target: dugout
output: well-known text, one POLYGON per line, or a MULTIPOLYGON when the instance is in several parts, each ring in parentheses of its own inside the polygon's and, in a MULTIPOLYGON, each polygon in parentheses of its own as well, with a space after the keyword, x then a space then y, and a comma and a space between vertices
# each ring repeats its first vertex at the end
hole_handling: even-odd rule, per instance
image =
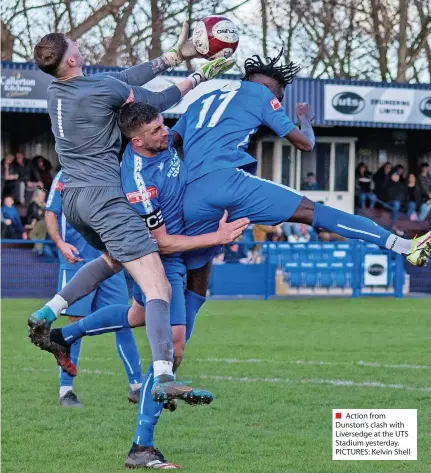
MULTIPOLYGON (((267 129, 263 129, 253 136, 249 150, 258 159, 258 172, 260 176, 302 191, 310 198, 350 212, 354 211, 354 182, 356 165, 363 160, 374 173, 383 162, 390 161, 394 164, 403 164, 406 169, 415 171, 422 160, 431 160, 431 85, 421 84, 403 84, 342 80, 328 80, 297 78, 286 90, 284 105, 286 112, 291 118, 295 116, 295 103, 299 101, 312 103, 316 113, 314 124, 316 139, 315 149, 310 153, 294 150, 286 140, 280 139, 267 129), (303 191, 303 183, 308 172, 314 172, 321 190, 303 191)), ((21 151, 29 158, 41 153, 56 166, 58 162, 46 108, 46 90, 51 78, 36 68, 35 64, 2 62, 1 88, 2 102, 2 153, 21 151)), ((202 84, 164 114, 168 125, 173 125, 190 103, 196 100, 202 95, 220 87, 230 80, 239 80, 239 75, 226 75, 219 79, 202 84)), ((152 90, 161 90, 183 79, 188 73, 172 71, 157 77, 146 86, 152 90)), ((121 70, 121 68, 86 67, 86 74, 121 70)))

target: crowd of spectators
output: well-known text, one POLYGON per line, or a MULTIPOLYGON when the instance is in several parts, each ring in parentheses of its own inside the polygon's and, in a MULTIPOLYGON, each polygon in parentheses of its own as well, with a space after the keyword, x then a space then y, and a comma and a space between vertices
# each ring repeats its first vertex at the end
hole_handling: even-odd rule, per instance
POLYGON ((413 220, 422 221, 429 217, 431 206, 431 178, 429 165, 425 162, 419 166, 419 171, 417 174, 411 173, 406 174, 403 165, 393 166, 389 161, 382 165, 373 176, 364 163, 359 163, 356 169, 356 195, 358 207, 363 209, 367 207, 372 208, 377 204, 392 211, 392 219, 394 223, 399 217, 401 213, 405 214, 409 220, 413 220))
POLYGON ((50 188, 53 180, 52 164, 42 156, 37 156, 32 159, 26 159, 22 153, 16 153, 16 155, 7 154, 1 162, 1 185, 2 189, 1 224, 1 237, 8 239, 46 239, 46 230, 43 218, 47 192, 50 188))

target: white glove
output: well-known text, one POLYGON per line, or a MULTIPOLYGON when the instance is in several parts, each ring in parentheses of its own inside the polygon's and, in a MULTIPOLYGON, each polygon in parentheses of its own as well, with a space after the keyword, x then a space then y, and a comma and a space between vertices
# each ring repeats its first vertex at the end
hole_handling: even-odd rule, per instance
POLYGON ((202 82, 213 79, 224 73, 233 67, 235 63, 234 59, 217 58, 208 62, 203 66, 199 69, 194 72, 188 77, 192 82, 194 88, 202 82))
POLYGON ((188 39, 189 35, 189 24, 186 22, 184 22, 176 46, 172 49, 165 53, 162 56, 165 61, 170 67, 174 67, 179 65, 185 60, 187 60, 195 58, 200 57, 191 39, 188 39))

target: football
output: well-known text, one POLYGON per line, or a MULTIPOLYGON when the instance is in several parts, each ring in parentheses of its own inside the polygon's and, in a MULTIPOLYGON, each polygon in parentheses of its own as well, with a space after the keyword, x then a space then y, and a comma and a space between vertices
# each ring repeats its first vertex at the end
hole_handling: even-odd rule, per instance
POLYGON ((205 17, 198 22, 193 32, 192 39, 194 45, 198 53, 203 57, 207 59, 212 59, 221 57, 228 58, 234 53, 238 46, 239 40, 239 35, 237 26, 229 19, 222 16, 215 15, 205 17))

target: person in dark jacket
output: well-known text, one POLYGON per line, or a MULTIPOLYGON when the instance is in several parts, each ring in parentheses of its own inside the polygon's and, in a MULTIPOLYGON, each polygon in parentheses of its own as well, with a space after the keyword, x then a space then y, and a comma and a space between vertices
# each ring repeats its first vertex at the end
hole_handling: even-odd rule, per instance
POLYGON ((11 195, 15 201, 19 200, 20 190, 19 175, 15 172, 13 167, 14 157, 12 154, 7 154, 1 162, 1 175, 2 189, 3 195, 11 195))
POLYGON ((3 218, 8 227, 6 237, 13 239, 27 239, 27 234, 24 229, 16 207, 14 205, 14 199, 10 196, 6 196, 4 199, 3 205, 1 209, 3 218))
POLYGON ((395 170, 400 176, 400 181, 402 184, 406 184, 406 182, 405 169, 403 165, 399 164, 392 169, 395 170))
POLYGON ((369 203, 369 208, 374 208, 377 199, 376 195, 372 192, 373 186, 372 173, 368 169, 364 162, 358 164, 356 171, 356 181, 355 185, 357 196, 359 203, 359 207, 363 209, 366 208, 367 200, 369 203))
POLYGON ((390 180, 390 174, 392 169, 392 165, 390 162, 386 162, 383 166, 380 167, 373 177, 375 187, 374 191, 378 199, 383 200, 384 194, 384 190, 386 186, 390 180))
POLYGON ((426 219, 429 213, 430 209, 430 205, 431 201, 427 193, 416 179, 416 176, 411 173, 408 175, 408 179, 406 189, 406 203, 407 215, 410 220, 417 220, 422 221, 426 219))
POLYGON ((22 153, 17 153, 14 161, 12 164, 12 168, 11 173, 19 175, 18 180, 20 184, 20 194, 19 199, 21 203, 25 203, 25 190, 34 190, 38 185, 42 187, 43 185, 41 181, 39 175, 32 164, 31 160, 26 159, 22 153))
POLYGON ((401 205, 404 203, 406 190, 405 189, 405 185, 400 182, 400 175, 394 170, 390 175, 389 181, 384 188, 384 191, 382 196, 382 200, 392 209, 393 221, 397 220, 399 216, 401 205))
POLYGON ((33 158, 33 165, 35 169, 35 174, 38 174, 38 176, 44 187, 49 192, 51 185, 53 181, 52 166, 50 162, 42 156, 38 155, 33 158))

